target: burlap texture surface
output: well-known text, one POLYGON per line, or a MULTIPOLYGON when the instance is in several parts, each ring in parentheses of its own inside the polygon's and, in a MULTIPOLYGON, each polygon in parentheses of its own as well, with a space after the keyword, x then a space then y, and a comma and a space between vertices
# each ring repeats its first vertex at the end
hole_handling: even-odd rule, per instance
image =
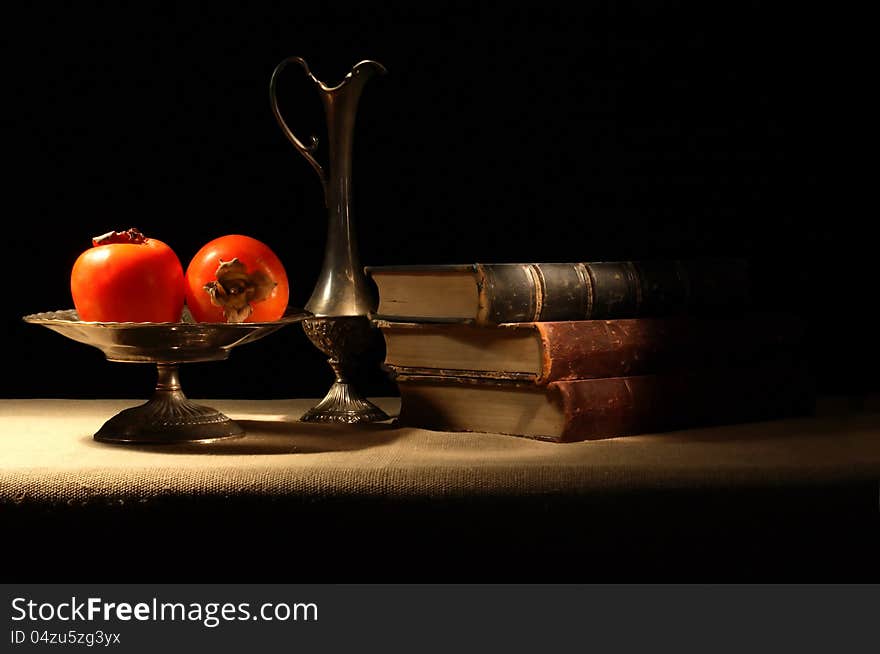
MULTIPOLYGON (((436 432, 383 424, 360 427, 314 425, 295 421, 315 400, 201 400, 239 421, 249 433, 244 438, 203 445, 134 447, 99 444, 91 436, 108 418, 137 400, 0 400, 0 503, 82 504, 92 502, 150 502, 152 498, 183 496, 237 497, 258 496, 314 498, 357 496, 422 498, 429 497, 593 493, 616 489, 685 488, 791 484, 816 484, 880 478, 880 413, 864 413, 746 424, 569 444, 555 444, 502 435, 436 432)), ((388 412, 396 412, 398 399, 378 400, 388 412)))

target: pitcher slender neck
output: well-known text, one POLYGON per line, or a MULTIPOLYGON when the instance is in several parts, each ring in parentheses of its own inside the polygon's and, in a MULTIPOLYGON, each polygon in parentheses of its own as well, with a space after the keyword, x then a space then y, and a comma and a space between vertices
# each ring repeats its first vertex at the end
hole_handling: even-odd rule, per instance
POLYGON ((355 78, 341 86, 322 94, 328 130, 329 148, 329 169, 327 175, 326 203, 329 208, 338 203, 339 197, 332 197, 350 193, 351 188, 352 158, 355 120, 359 101, 363 88, 363 77, 355 78))
POLYGON ((353 220, 352 203, 352 164, 355 118, 363 84, 355 78, 348 83, 323 95, 328 130, 329 152, 329 168, 327 177, 325 201, 328 211, 327 249, 334 251, 337 258, 346 262, 346 268, 355 271, 360 271, 360 265, 353 220))

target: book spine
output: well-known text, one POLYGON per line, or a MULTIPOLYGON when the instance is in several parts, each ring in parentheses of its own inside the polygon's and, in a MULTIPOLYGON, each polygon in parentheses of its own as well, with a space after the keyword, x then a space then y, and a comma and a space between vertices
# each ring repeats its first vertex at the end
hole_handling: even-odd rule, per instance
POLYGON ((602 320, 536 323, 531 325, 538 333, 541 340, 542 362, 541 371, 535 381, 539 385, 568 380, 652 374, 687 369, 704 370, 719 366, 730 367, 756 364, 768 357, 797 352, 804 346, 806 333, 804 323, 795 317, 783 314, 760 314, 739 319, 691 318, 602 320))
POLYGON ((696 313, 719 313, 741 310, 748 303, 748 275, 745 260, 724 260, 683 261, 674 260, 639 262, 630 261, 622 262, 512 264, 476 264, 476 275, 479 294, 478 324, 488 325, 506 322, 535 322, 629 318, 696 313))
POLYGON ((564 414, 564 428, 559 441, 577 441, 673 430, 692 427, 780 418, 812 413, 815 406, 814 383, 805 366, 792 360, 747 370, 727 370, 713 374, 694 372, 677 375, 653 375, 587 380, 555 382, 548 385, 549 397, 558 403, 564 414))

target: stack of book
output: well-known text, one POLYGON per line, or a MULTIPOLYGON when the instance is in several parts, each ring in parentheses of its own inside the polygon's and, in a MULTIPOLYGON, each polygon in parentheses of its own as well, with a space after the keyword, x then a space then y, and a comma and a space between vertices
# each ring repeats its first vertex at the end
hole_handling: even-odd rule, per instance
POLYGON ((378 287, 379 304, 373 320, 386 340, 385 368, 395 377, 401 394, 400 424, 435 429, 502 433, 556 441, 576 441, 708 425, 776 418, 811 413, 814 403, 813 383, 801 356, 805 333, 801 322, 789 315, 751 312, 748 307, 748 277, 745 263, 737 260, 520 264, 478 264, 462 266, 378 266, 365 269, 378 287))

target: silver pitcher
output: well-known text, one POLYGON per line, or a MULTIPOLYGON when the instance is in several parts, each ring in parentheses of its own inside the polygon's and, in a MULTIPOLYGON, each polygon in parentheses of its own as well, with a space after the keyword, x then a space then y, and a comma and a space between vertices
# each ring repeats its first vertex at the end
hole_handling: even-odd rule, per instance
POLYGON ((368 315, 377 306, 360 263, 352 214, 351 181, 353 134, 358 103, 365 83, 377 73, 386 73, 383 65, 371 60, 360 61, 336 86, 329 86, 312 75, 305 60, 299 57, 290 57, 280 62, 273 72, 270 82, 270 100, 274 115, 284 134, 314 169, 322 184, 328 215, 328 233, 322 268, 313 292, 305 308, 315 316, 303 322, 305 332, 314 345, 327 355, 335 374, 335 381, 324 399, 301 417, 302 421, 356 423, 384 420, 389 417, 359 393, 348 380, 348 370, 355 357, 366 349, 373 334, 368 315), (307 146, 299 140, 285 122, 279 110, 276 94, 277 75, 290 63, 299 64, 317 88, 324 106, 329 138, 329 172, 313 157, 319 141, 314 135, 307 146))

